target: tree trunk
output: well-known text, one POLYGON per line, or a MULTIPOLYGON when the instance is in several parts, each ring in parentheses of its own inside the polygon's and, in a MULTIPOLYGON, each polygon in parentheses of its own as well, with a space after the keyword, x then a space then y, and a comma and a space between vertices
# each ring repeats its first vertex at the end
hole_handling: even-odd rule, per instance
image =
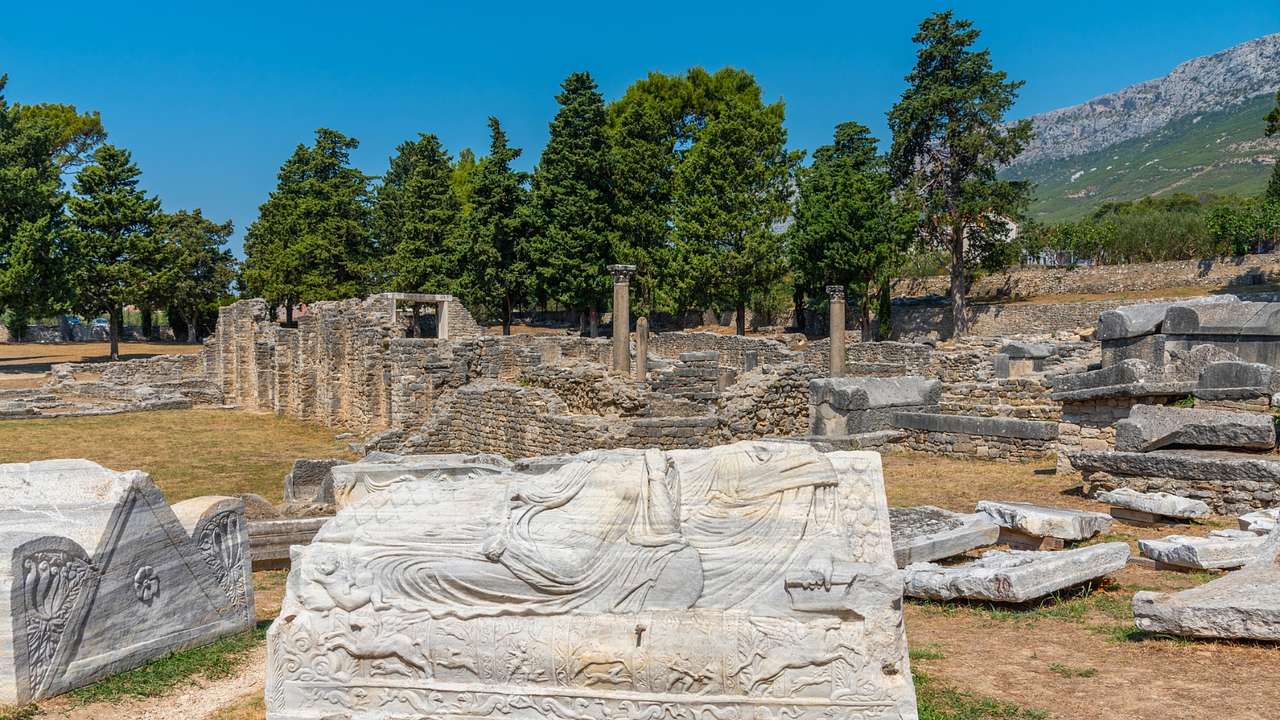
POLYGON ((804 289, 796 287, 793 292, 794 316, 794 323, 799 333, 804 334, 806 330, 805 305, 804 301, 805 297, 804 289))
POLYGON ((877 330, 876 335, 878 340, 885 341, 890 339, 892 332, 892 289, 890 280, 885 280, 880 286, 877 316, 877 330))
POLYGON ((736 304, 735 312, 736 316, 736 334, 740 336, 745 336, 746 332, 745 313, 745 300, 739 299, 736 304))
POLYGON ((119 341, 123 310, 121 307, 112 308, 109 313, 110 359, 114 361, 119 359, 119 341))
POLYGON ((871 334, 870 301, 869 290, 864 290, 858 293, 860 336, 862 342, 867 342, 871 340, 871 334))
POLYGON ((588 315, 589 331, 589 335, 592 339, 598 337, 599 319, 598 302, 592 301, 589 307, 588 315))
POLYGON ((193 307, 191 313, 188 317, 187 338, 188 343, 194 343, 198 342, 198 330, 197 326, 200 314, 198 307, 193 307))
POLYGON ((503 307, 503 316, 502 331, 504 336, 510 336, 512 323, 512 309, 513 303, 510 291, 504 292, 503 307))
POLYGON ((966 312, 966 301, 967 289, 965 279, 964 252, 964 238, 962 230, 952 229, 951 252, 952 257, 949 292, 951 304, 951 312, 953 324, 952 338, 963 338, 968 332, 968 320, 966 312))
POLYGON ((144 340, 151 340, 153 333, 153 312, 150 308, 144 307, 141 311, 141 333, 144 340))

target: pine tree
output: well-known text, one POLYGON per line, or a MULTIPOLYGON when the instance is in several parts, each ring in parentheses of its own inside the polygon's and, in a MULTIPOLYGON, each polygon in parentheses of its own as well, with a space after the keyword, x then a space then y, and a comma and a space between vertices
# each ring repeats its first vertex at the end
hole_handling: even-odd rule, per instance
POLYGON ((137 186, 141 173, 128 151, 111 145, 103 145, 94 152, 92 163, 80 171, 75 182, 75 195, 69 202, 75 234, 77 305, 87 312, 109 314, 111 357, 117 360, 124 305, 146 295, 148 283, 155 280, 149 271, 158 254, 152 231, 160 212, 160 200, 148 196, 137 186))
POLYGON ((894 174, 906 193, 918 202, 921 217, 920 234, 930 243, 949 252, 951 311, 955 336, 963 336, 967 330, 966 297, 973 271, 1000 262, 1014 223, 1029 203, 1029 186, 1024 182, 998 180, 997 168, 1015 159, 1032 137, 1031 121, 1024 120, 1006 126, 1004 119, 1023 83, 1009 81, 1005 72, 993 70, 989 50, 972 50, 980 34, 968 20, 956 20, 950 11, 933 14, 924 20, 912 40, 920 46, 915 67, 907 77, 908 87, 888 115, 894 136, 891 161, 894 174))
POLYGON ((469 175, 470 208, 464 219, 466 258, 462 296, 473 304, 498 309, 502 318, 504 335, 510 335, 512 312, 515 304, 523 300, 527 287, 527 232, 524 221, 527 198, 527 175, 512 169, 511 164, 521 153, 520 149, 510 147, 498 119, 492 116, 489 120, 491 139, 489 154, 480 161, 469 175))
MULTIPOLYGON (((1280 203, 1280 160, 1274 166, 1268 186, 1264 196, 1268 203, 1280 203)), ((1270 137, 1280 134, 1280 92, 1277 92, 1276 101, 1276 107, 1271 110, 1266 117, 1265 136, 1270 137)))
POLYGON ((192 211, 182 210, 159 217, 155 233, 161 261, 157 281, 156 306, 167 308, 171 318, 180 317, 186 326, 188 343, 197 341, 201 319, 215 311, 219 302, 230 295, 230 287, 236 276, 236 260, 225 247, 234 228, 232 222, 217 223, 203 216, 202 211, 198 208, 192 211))
POLYGON ((870 321, 872 305, 880 302, 881 290, 888 287, 901 254, 910 237, 915 217, 895 201, 885 159, 877 155, 877 142, 867 127, 853 121, 837 125, 832 144, 815 149, 813 165, 799 173, 797 207, 789 235, 789 261, 799 288, 811 297, 821 297, 825 285, 844 285, 847 297, 855 302, 864 340, 873 334, 870 321))
POLYGON ((589 311, 591 336, 596 336, 598 313, 611 288, 607 267, 613 258, 612 247, 615 236, 610 192, 605 107, 594 81, 588 73, 578 72, 569 75, 562 84, 562 91, 556 98, 560 108, 550 127, 550 137, 533 178, 530 218, 535 235, 530 248, 536 291, 567 306, 589 311))
POLYGON ((701 117, 691 146, 685 151, 675 173, 673 186, 675 239, 679 260, 686 269, 679 292, 686 304, 729 305, 735 308, 738 334, 745 334, 745 308, 754 291, 767 285, 784 271, 781 236, 776 227, 788 216, 793 172, 802 155, 785 150, 784 108, 781 102, 764 106, 758 85, 748 73, 725 68, 712 76, 700 71, 690 73, 694 94, 705 105, 693 108, 701 117))
POLYGON ((382 284, 396 292, 455 292, 459 258, 457 247, 462 208, 454 185, 451 159, 435 135, 421 134, 418 140, 401 144, 377 193, 375 220, 380 244, 379 253, 385 258, 380 264, 388 276, 382 284))
POLYGON ((262 297, 274 305, 285 304, 287 321, 291 321, 294 304, 361 296, 369 286, 369 276, 376 259, 371 236, 371 197, 368 177, 348 164, 350 151, 358 147, 358 141, 333 130, 321 128, 316 131, 314 146, 299 145, 279 170, 277 187, 259 210, 259 217, 248 229, 245 240, 244 284, 251 295, 262 297))

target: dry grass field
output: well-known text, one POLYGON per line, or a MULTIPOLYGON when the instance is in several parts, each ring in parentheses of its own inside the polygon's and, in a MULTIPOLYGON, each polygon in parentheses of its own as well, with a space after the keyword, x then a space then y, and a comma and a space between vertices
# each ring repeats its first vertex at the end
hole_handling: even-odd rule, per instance
MULTIPOLYGON (((1274 670, 1280 663, 1280 649, 1264 645, 1189 641, 1144 635, 1134 627, 1128 603, 1136 590, 1185 588, 1207 581, 1214 575, 1159 572, 1131 566, 1092 591, 1052 599, 1032 607, 1001 607, 909 601, 904 608, 923 720, 1084 720, 1179 720, 1185 718, 1273 718, 1280 696, 1274 670)), ((214 410, 192 410, 102 417, 0 422, 0 462, 83 455, 117 469, 138 468, 151 472, 171 501, 206 493, 256 492, 278 501, 282 477, 295 457, 345 456, 332 430, 270 415, 214 410)), ((186 657, 163 660, 124 686, 137 695, 121 694, 118 687, 92 688, 41 704, 37 715, 0 714, 0 720, 37 717, 70 720, 201 720, 261 720, 265 652, 257 635, 250 646, 236 645, 227 651, 230 659, 211 669, 206 659, 186 657)), ((1073 481, 1052 474, 1048 465, 1022 465, 889 454, 884 460, 889 501, 896 505, 930 504, 970 512, 978 499, 1008 499, 1098 510, 1100 506, 1080 496, 1073 481)), ((255 575, 258 616, 264 621, 276 616, 283 590, 283 572, 255 575)), ((1118 525, 1112 534, 1097 541, 1130 541, 1167 532, 1118 525)), ((1230 523, 1226 517, 1176 530, 1197 535, 1230 523)))
MULTIPOLYGON (((103 362, 109 360, 109 344, 104 342, 87 342, 83 343, 0 343, 0 390, 36 387, 44 383, 52 364, 71 362, 103 362)), ((120 345, 120 359, 133 359, 150 357, 161 354, 193 353, 199 351, 203 345, 196 344, 127 342, 120 345)))

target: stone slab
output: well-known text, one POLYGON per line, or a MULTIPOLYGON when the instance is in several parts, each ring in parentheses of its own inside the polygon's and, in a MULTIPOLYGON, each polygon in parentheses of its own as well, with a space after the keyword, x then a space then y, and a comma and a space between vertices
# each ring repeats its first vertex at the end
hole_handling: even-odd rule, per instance
POLYGON ((329 517, 315 517, 252 521, 248 522, 248 535, 253 572, 289 568, 292 546, 308 544, 329 517))
POLYGON ((1083 473, 1102 472, 1110 475, 1191 480, 1213 483, 1228 478, 1272 485, 1280 482, 1280 458, 1255 454, 1214 451, 1179 450, 1159 450, 1145 453, 1106 451, 1082 451, 1071 453, 1069 459, 1073 467, 1083 473))
POLYGON ((1254 389, 1269 394, 1275 390, 1276 377, 1273 368, 1267 364, 1238 361, 1218 361, 1205 366, 1198 376, 1198 391, 1234 389, 1254 389))
POLYGON ((1145 493, 1126 488, 1118 488, 1114 490, 1100 492, 1095 495, 1096 500, 1114 506, 1170 518, 1189 519, 1204 517, 1210 514, 1210 509, 1207 504, 1201 501, 1162 492, 1145 493))
POLYGON ((1148 405, 1135 405, 1130 411, 1129 416, 1115 424, 1115 448, 1123 452, 1146 452, 1166 447, 1187 447, 1268 450, 1276 446, 1275 422, 1269 414, 1148 405))
POLYGON ((1168 335, 1226 335, 1230 336, 1249 335, 1272 336, 1280 335, 1280 303, 1238 302, 1234 303, 1182 303, 1169 307, 1160 331, 1168 335))
POLYGON ((996 525, 1036 537, 1044 538, 1049 537, 1073 542, 1087 539, 1109 530, 1112 525, 1112 518, 1103 513, 1039 506, 1027 503, 1015 502, 979 501, 975 511, 987 515, 996 525))
POLYGON ((896 412, 893 416, 893 424, 900 428, 946 433, 960 433, 973 435, 1045 441, 1057 440, 1059 425, 1055 422, 1039 421, 1000 417, 988 417, 934 413, 896 412))
POLYGON ((289 503, 311 503, 325 505, 334 503, 332 467, 346 464, 351 461, 335 459, 296 459, 284 482, 284 502, 289 503))
POLYGON ((1238 517, 1239 528, 1260 535, 1270 534, 1280 523, 1280 508, 1270 508, 1244 514, 1238 517))
POLYGON ((1280 548, 1280 531, 1273 531, 1256 554, 1244 568, 1200 586, 1174 593, 1163 593, 1144 591, 1135 594, 1132 604, 1136 625, 1143 631, 1189 637, 1266 641, 1280 641, 1280 564, 1276 561, 1280 548))
POLYGON ((1207 537, 1172 535, 1157 539, 1143 539, 1138 541, 1141 555, 1159 563, 1172 566, 1195 569, 1225 569, 1241 567, 1258 553, 1266 537, 1242 530, 1216 530, 1207 537))
POLYGON ((895 559, 899 568, 917 562, 927 562, 962 554, 972 549, 995 543, 1000 529, 983 515, 956 513, 932 506, 892 507, 889 512, 895 559))
POLYGON ((511 467, 511 462, 501 456, 490 454, 395 455, 378 453, 359 462, 333 466, 332 471, 335 503, 340 509, 370 494, 387 490, 401 483, 437 477, 465 477, 476 478, 503 473, 511 467))
POLYGON ((1055 348, 1052 344, 1016 340, 1007 342, 998 352, 1011 358, 1034 359, 1045 359, 1054 354, 1055 348))
POLYGON ((993 551, 972 562, 948 566, 925 563, 912 564, 905 569, 905 593, 912 597, 945 601, 958 599, 1005 603, 1026 603, 1065 589, 1098 579, 1123 568, 1130 554, 1128 544, 1116 542, 1059 551, 993 551))
POLYGON ((1154 373, 1151 364, 1141 359, 1129 359, 1100 369, 1076 373, 1070 373, 1050 376, 1049 381, 1055 393, 1062 393, 1143 382, 1154 373))
POLYGON ((600 450, 521 463, 497 473, 475 476, 435 474, 367 494, 338 512, 306 547, 296 547, 281 613, 267 635, 266 717, 270 720, 381 720, 402 717, 549 719, 775 717, 905 720, 917 717, 902 616, 903 576, 894 563, 880 457, 871 452, 821 452, 805 444, 754 441, 700 450, 600 450))
POLYGON ((1113 399, 1154 398, 1182 398, 1196 391, 1197 383, 1193 380, 1156 380, 1126 384, 1095 387, 1069 391, 1055 391, 1050 393, 1050 398, 1060 402, 1080 402, 1113 399))
POLYGON ((116 472, 86 460, 54 460, 0 466, 0 705, 28 703, 59 694, 133 668, 155 658, 251 629, 255 621, 248 541, 242 501, 232 497, 200 497, 169 505, 147 474, 138 471, 116 472))
POLYGON ((1169 303, 1144 303, 1126 306, 1102 312, 1099 317, 1096 338, 1100 340, 1110 340, 1140 336, 1168 330, 1162 327, 1170 308, 1180 306, 1191 306, 1213 304, 1238 304, 1240 299, 1231 295, 1223 295, 1192 299, 1169 303))
POLYGON ((828 404, 838 410, 860 410, 893 407, 908 407, 924 405, 937 405, 941 398, 942 384, 939 380, 915 376, 888 378, 868 377, 818 378, 811 380, 809 385, 812 404, 828 404))

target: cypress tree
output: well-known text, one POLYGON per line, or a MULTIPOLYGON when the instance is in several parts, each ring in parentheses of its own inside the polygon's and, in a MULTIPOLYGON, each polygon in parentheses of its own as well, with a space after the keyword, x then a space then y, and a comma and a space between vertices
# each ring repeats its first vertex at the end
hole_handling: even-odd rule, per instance
POLYGON ((379 253, 384 259, 379 264, 387 277, 380 284, 395 292, 455 292, 458 263, 457 243, 461 217, 461 205, 454 186, 452 161, 434 134, 420 134, 418 141, 401 143, 377 192, 374 217, 380 244, 379 253))

